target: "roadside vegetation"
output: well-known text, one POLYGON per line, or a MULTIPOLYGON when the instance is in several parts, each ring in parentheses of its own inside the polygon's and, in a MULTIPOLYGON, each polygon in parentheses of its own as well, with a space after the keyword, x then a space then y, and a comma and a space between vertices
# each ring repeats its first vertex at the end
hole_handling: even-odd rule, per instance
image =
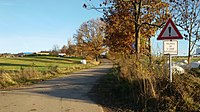
MULTIPOLYGON (((174 0, 111 0, 102 0, 100 4, 95 4, 94 0, 87 0, 83 6, 84 8, 89 10, 93 9, 100 12, 103 12, 103 16, 101 19, 105 24, 105 37, 104 41, 109 50, 109 56, 115 66, 111 74, 100 80, 100 84, 95 87, 93 92, 97 94, 97 101, 107 109, 106 112, 180 112, 195 112, 200 111, 200 87, 199 68, 193 69, 182 69, 185 71, 180 74, 173 74, 173 81, 171 84, 169 80, 167 58, 162 54, 159 56, 153 56, 152 47, 153 44, 151 40, 156 37, 156 35, 164 26, 166 21, 171 18, 181 31, 183 38, 188 44, 188 52, 187 63, 191 64, 190 62, 194 60, 199 60, 198 58, 191 60, 193 51, 199 45, 200 19, 200 0, 186 0, 182 1, 174 0)), ((181 58, 174 58, 173 60, 181 61, 181 58)), ((181 68, 177 64, 177 68, 181 68)))
POLYGON ((153 63, 149 63, 148 58, 142 55, 139 61, 133 56, 128 56, 120 54, 115 54, 115 56, 111 56, 113 61, 115 65, 111 73, 104 77, 99 81, 99 85, 97 85, 93 88, 92 93, 95 93, 95 97, 97 102, 101 104, 104 108, 105 112, 178 112, 176 111, 185 112, 196 112, 200 111, 200 80, 199 73, 197 76, 196 72, 189 71, 182 74, 173 74, 173 81, 171 84, 169 80, 168 68, 166 63, 167 61, 166 57, 162 56, 157 57, 153 57, 152 62, 153 63))
MULTIPOLYGON (((63 46, 60 51, 70 56, 79 56, 85 59, 98 61, 98 57, 103 53, 108 53, 107 56, 113 61, 114 67, 111 73, 100 80, 98 85, 93 88, 91 94, 104 108, 106 112, 188 112, 200 112, 200 68, 186 70, 181 74, 173 74, 173 82, 170 84, 168 70, 167 59, 164 55, 156 56, 152 56, 152 43, 151 39, 156 35, 157 31, 163 28, 166 20, 172 18, 176 25, 180 27, 183 31, 183 37, 188 43, 188 65, 192 61, 196 61, 200 60, 198 57, 191 59, 193 50, 199 41, 200 19, 200 0, 186 0, 182 1, 170 0, 120 0, 102 0, 102 4, 93 4, 91 0, 86 0, 86 3, 82 6, 87 9, 94 9, 100 12, 103 12, 103 18, 88 21, 83 23, 74 35, 75 44, 73 44, 69 41, 68 46, 63 46)), ((74 70, 88 67, 89 66, 79 65, 80 59, 74 58, 69 58, 45 57, 29 57, 0 59, 0 65, 2 65, 0 72, 0 87, 3 88, 12 85, 17 85, 29 83, 33 83, 37 80, 47 79, 59 75, 66 74, 74 70)), ((185 58, 180 57, 172 59, 175 61, 180 61, 185 58)), ((54 46, 54 54, 58 54, 58 47, 54 46)))
POLYGON ((81 59, 82 58, 70 57, 65 57, 47 56, 27 56, 23 57, 11 57, 7 58, 3 57, 0 57, 0 88, 4 88, 12 86, 20 86, 26 84, 30 84, 34 83, 48 79, 57 77, 61 76, 66 75, 71 72, 73 72, 84 68, 88 68, 94 66, 93 64, 87 64, 85 65, 80 63, 81 59))

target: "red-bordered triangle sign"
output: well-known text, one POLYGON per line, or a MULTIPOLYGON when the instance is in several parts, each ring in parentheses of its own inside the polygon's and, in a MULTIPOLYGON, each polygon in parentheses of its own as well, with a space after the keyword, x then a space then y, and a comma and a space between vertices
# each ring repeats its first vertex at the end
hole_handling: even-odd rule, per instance
POLYGON ((174 23, 171 19, 169 19, 164 27, 158 37, 157 40, 173 39, 183 39, 182 35, 181 34, 177 28, 174 23))

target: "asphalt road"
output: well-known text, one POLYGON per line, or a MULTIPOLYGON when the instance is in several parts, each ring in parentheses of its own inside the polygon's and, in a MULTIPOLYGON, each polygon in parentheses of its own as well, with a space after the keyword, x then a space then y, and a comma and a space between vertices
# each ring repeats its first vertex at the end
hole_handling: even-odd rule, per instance
POLYGON ((103 75, 107 74, 107 73, 112 66, 112 64, 107 60, 103 60, 104 62, 103 64, 95 68, 90 69, 86 69, 78 72, 73 73, 67 76, 62 77, 51 80, 45 81, 38 84, 32 85, 28 87, 18 88, 10 90, 8 90, 0 91, 0 112, 103 112, 103 111, 102 107, 96 104, 88 98, 88 93, 93 86, 99 78, 103 75))

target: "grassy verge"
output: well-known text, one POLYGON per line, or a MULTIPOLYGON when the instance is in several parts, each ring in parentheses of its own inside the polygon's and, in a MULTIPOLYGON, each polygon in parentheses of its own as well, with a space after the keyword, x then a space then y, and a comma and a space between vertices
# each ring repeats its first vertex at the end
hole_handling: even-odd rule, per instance
POLYGON ((130 58, 120 59, 117 64, 117 65, 110 74, 106 76, 99 80, 99 84, 94 87, 91 92, 94 99, 100 104, 104 107, 104 112, 200 112, 200 78, 193 74, 189 73, 182 74, 180 75, 174 74, 173 83, 169 84, 168 72, 165 71, 165 63, 163 63, 165 59, 159 59, 153 60, 157 63, 152 62, 153 64, 149 66, 149 62, 144 58, 140 60, 141 62, 136 61, 132 58, 128 57, 130 58))
POLYGON ((197 78, 192 76, 193 75, 186 74, 182 76, 177 77, 175 82, 170 85, 168 79, 160 79, 157 83, 157 91, 158 97, 143 97, 146 95, 138 88, 140 88, 140 84, 136 81, 133 83, 128 83, 127 81, 123 80, 119 80, 117 76, 115 75, 110 74, 106 76, 105 76, 99 80, 99 84, 94 87, 91 92, 92 94, 93 99, 98 103, 103 106, 104 110, 104 112, 178 112, 176 111, 183 112, 199 112, 200 110, 200 79, 197 78))
MULTIPOLYGON (((175 56, 173 57, 173 61, 178 62, 182 62, 183 60, 187 60, 187 56, 181 56, 183 57, 175 56)), ((200 57, 198 55, 197 57, 193 57, 191 58, 191 62, 200 61, 200 57)))
POLYGON ((0 58, 0 88, 6 88, 12 86, 19 86, 27 84, 31 84, 48 79, 65 75, 67 74, 81 69, 93 67, 95 65, 89 64, 85 64, 87 65, 80 64, 80 58, 72 58, 62 57, 42 56, 32 56, 28 57, 24 57, 6 58, 0 58))

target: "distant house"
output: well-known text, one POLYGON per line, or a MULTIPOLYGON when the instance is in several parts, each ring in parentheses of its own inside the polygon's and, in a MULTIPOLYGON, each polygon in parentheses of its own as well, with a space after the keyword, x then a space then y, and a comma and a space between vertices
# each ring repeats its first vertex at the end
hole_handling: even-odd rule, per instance
POLYGON ((18 57, 22 57, 26 55, 31 55, 36 53, 34 52, 22 52, 17 54, 18 57))
POLYGON ((22 53, 18 53, 17 56, 19 57, 23 57, 25 55, 22 53))
POLYGON ((51 51, 40 51, 42 52, 38 52, 35 54, 42 55, 50 55, 51 51))
POLYGON ((24 55, 30 55, 35 54, 35 52, 23 52, 24 55))
POLYGON ((62 57, 66 56, 66 53, 58 53, 58 56, 62 57))

